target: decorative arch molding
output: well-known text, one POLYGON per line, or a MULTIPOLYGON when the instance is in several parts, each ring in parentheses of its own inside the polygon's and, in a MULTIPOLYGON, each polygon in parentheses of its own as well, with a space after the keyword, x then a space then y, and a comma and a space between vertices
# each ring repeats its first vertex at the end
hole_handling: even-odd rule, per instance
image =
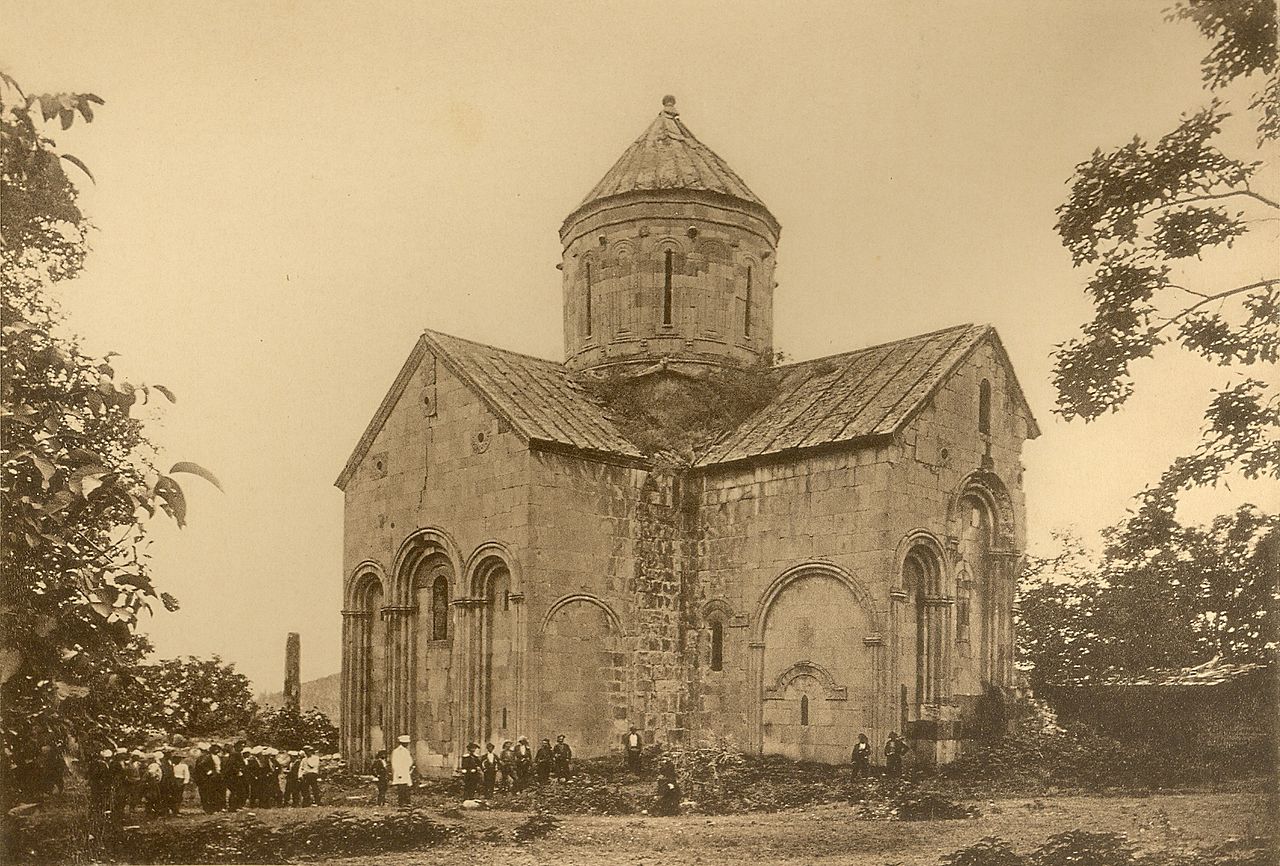
POLYGON ((385 570, 379 563, 373 560, 364 560, 356 566, 347 580, 344 595, 344 608, 353 611, 363 611, 363 598, 372 584, 376 583, 383 594, 385 600, 388 587, 385 570))
POLYGON ((610 606, 604 601, 595 595, 584 593, 576 593, 563 596, 556 600, 548 609, 542 620, 540 627, 540 633, 544 633, 554 617, 562 608, 577 602, 583 602, 594 605, 604 612, 611 631, 620 636, 624 633, 620 619, 610 606))
POLYGON ((732 625, 734 617, 734 612, 728 601, 723 598, 715 598, 706 602, 701 608, 701 619, 704 625, 716 620, 720 621, 726 626, 732 625))
POLYGON ((938 590, 941 595, 949 595, 953 582, 952 567, 952 557, 938 537, 927 529, 917 528, 907 533, 900 541, 895 551, 893 592, 905 592, 906 588, 902 582, 907 558, 913 554, 923 553, 931 559, 938 570, 939 586, 938 590))
POLYGON ((462 573, 461 562, 457 546, 451 536, 443 530, 435 527, 425 527, 417 530, 405 538, 395 556, 393 571, 393 589, 397 605, 412 606, 415 587, 414 577, 422 564, 434 557, 445 558, 450 566, 451 594, 457 595, 457 581, 462 573))
POLYGON ((763 700, 782 700, 792 682, 801 677, 811 677, 817 680, 825 693, 827 701, 848 701, 848 687, 838 685, 830 671, 824 667, 808 660, 803 660, 795 663, 780 674, 771 685, 764 689, 763 700))
POLYGON ((992 549, 996 551, 1009 551, 1015 548, 1016 530, 1014 506, 1007 487, 996 473, 985 469, 978 469, 965 476, 958 485, 948 504, 947 525, 949 543, 957 541, 961 535, 962 505, 964 498, 976 498, 985 505, 992 519, 992 549))
POLYGON ((464 569, 465 579, 464 584, 473 598, 486 598, 489 580, 497 568, 505 568, 509 576, 509 591, 513 594, 520 594, 522 590, 518 561, 508 546, 496 540, 481 543, 468 558, 464 569))
POLYGON ((866 587, 850 573, 834 563, 823 560, 810 560, 791 567, 777 577, 761 596, 754 615, 751 632, 751 641, 763 643, 765 627, 769 612, 775 600, 791 584, 806 577, 819 576, 834 578, 846 587, 867 616, 871 631, 869 638, 878 639, 882 633, 881 618, 866 587))

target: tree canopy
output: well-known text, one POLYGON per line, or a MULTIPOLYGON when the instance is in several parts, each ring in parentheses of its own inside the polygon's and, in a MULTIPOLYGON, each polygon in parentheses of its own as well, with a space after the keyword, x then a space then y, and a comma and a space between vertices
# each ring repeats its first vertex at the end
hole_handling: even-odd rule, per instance
MULTIPOLYGON (((1085 288, 1094 310, 1081 335, 1058 346, 1054 376, 1059 415, 1090 421, 1121 407, 1133 392, 1131 366, 1165 346, 1175 346, 1232 369, 1232 379, 1208 398, 1202 439, 1193 452, 1177 459, 1153 486, 1142 494, 1133 542, 1139 546, 1170 532, 1179 492, 1236 474, 1251 478, 1280 476, 1280 406, 1273 367, 1280 356, 1280 257, 1266 255, 1254 276, 1239 283, 1222 283, 1221 268, 1195 268, 1192 264, 1210 250, 1228 251, 1250 232, 1274 232, 1280 217, 1279 197, 1256 186, 1264 162, 1223 153, 1216 143, 1230 112, 1217 98, 1181 119, 1176 127, 1153 143, 1138 137, 1118 148, 1098 151, 1076 167, 1066 202, 1059 207, 1056 228, 1076 267, 1092 269, 1085 288)), ((1182 0, 1171 9, 1169 19, 1192 21, 1213 43, 1201 66, 1206 87, 1216 91, 1238 79, 1263 80, 1249 104, 1260 147, 1273 150, 1280 135, 1280 73, 1277 69, 1276 0, 1182 0)))
POLYGON ((0 73, 0 347, 4 375, 0 382, 5 438, 0 480, 4 517, 0 585, 0 672, 6 772, 45 742, 103 724, 104 706, 91 700, 94 691, 108 688, 150 648, 134 634, 139 614, 157 601, 174 611, 178 601, 154 586, 145 553, 147 521, 161 512, 183 525, 187 502, 174 474, 192 472, 216 484, 214 477, 196 464, 178 463, 165 473, 155 467, 155 454, 135 413, 137 407, 158 398, 175 399, 168 387, 122 382, 107 358, 90 357, 67 332, 54 291, 81 273, 88 250, 89 223, 79 207, 77 184, 92 178, 79 158, 60 151, 47 130, 54 120, 65 130, 78 120, 89 123, 103 100, 92 93, 27 95, 11 77, 0 73))

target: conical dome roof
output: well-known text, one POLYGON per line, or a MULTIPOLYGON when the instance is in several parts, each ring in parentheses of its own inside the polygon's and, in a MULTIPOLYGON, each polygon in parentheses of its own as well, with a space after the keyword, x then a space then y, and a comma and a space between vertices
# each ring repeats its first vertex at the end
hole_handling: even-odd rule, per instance
POLYGON ((679 117, 673 96, 666 96, 663 101, 663 109, 645 131, 623 154, 576 208, 570 219, 595 201, 637 191, 686 190, 704 191, 729 196, 753 204, 768 213, 767 208, 738 175, 713 151, 697 139, 679 117))

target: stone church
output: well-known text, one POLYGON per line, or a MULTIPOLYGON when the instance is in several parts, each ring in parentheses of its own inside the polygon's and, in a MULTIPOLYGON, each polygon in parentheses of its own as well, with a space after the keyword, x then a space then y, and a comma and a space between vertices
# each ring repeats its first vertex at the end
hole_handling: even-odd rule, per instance
POLYGON ((693 135, 667 96, 662 111, 562 223, 564 361, 544 360, 427 329, 417 342, 335 483, 344 493, 342 751, 358 766, 406 733, 423 772, 451 773, 467 742, 566 736, 578 756, 615 751, 632 724, 651 742, 674 743, 727 735, 746 751, 828 762, 845 762, 858 733, 868 733, 880 762, 887 733, 900 730, 923 761, 948 761, 964 749, 984 701, 1013 685, 1013 586, 1024 546, 1021 446, 1039 432, 999 338, 990 326, 966 324, 814 360, 775 366, 772 336, 778 220, 726 163, 693 135), (692 388, 734 370, 768 381, 765 395, 740 418, 678 454, 646 442, 594 381, 642 383, 657 418, 692 388))

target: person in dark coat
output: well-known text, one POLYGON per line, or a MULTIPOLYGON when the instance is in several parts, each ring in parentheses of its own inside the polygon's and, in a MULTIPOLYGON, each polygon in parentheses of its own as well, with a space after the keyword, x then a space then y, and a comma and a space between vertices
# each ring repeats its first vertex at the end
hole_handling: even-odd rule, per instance
POLYGON ((109 749, 104 749, 95 755, 87 764, 85 768, 85 775, 89 790, 90 810, 99 816, 110 809, 111 789, 111 768, 109 762, 113 752, 109 749))
POLYGON ((571 765, 572 751, 563 734, 562 734, 557 737, 557 742, 553 750, 553 771, 557 779, 562 782, 567 782, 571 773, 571 765))
POLYGON ((643 739, 636 727, 632 726, 628 734, 624 735, 623 742, 625 759, 628 770, 636 775, 641 775, 643 743, 643 739))
POLYGON ((231 812, 237 812, 245 805, 248 795, 245 763, 247 756, 247 750, 243 742, 237 742, 229 750, 223 762, 223 779, 227 794, 227 810, 231 812))
POLYGON ((901 775, 903 757, 908 750, 908 746, 896 732, 890 732, 884 750, 887 774, 892 777, 897 777, 901 775))
POLYGON ((124 748, 117 748, 109 762, 109 782, 111 790, 111 810, 114 817, 118 819, 123 817, 128 801, 127 774, 126 767, 130 757, 124 748))
POLYGON ((464 798, 468 800, 474 800, 482 782, 482 772, 481 759, 479 755, 479 745, 471 742, 467 747, 467 753, 462 757, 461 768, 464 784, 464 798))
POLYGON ((499 758, 495 751, 494 743, 487 743, 485 753, 480 756, 480 760, 483 782, 483 792, 486 799, 492 798, 499 768, 499 758))
POLYGON ((379 750, 376 754, 370 768, 370 773, 374 776, 376 792, 376 805, 381 806, 385 805, 386 795, 390 779, 390 769, 387 760, 387 750, 379 750))
POLYGON ((226 811, 226 788, 222 773, 224 760, 222 747, 217 744, 201 744, 202 754, 194 766, 195 783, 200 794, 202 808, 207 813, 226 811))
POLYGON ((543 786, 548 782, 552 770, 553 752, 550 740, 543 738, 534 759, 534 764, 538 786, 543 786))
POLYGON ((533 777, 534 771, 533 751, 526 736, 520 736, 514 749, 514 764, 513 791, 517 793, 528 786, 533 777))
POLYGON ((678 814, 682 797, 676 774, 675 765, 669 760, 665 760, 660 767, 657 788, 657 795, 651 813, 658 816, 672 816, 678 814))
POLYGON ((251 809, 261 807, 261 786, 260 777, 262 770, 262 747, 255 746, 248 749, 244 762, 244 775, 247 794, 246 806, 251 809))
POLYGON ((851 761, 853 768, 853 775, 855 779, 869 775, 869 771, 871 755, 871 747, 866 733, 859 733, 858 741, 853 748, 851 756, 851 761))

